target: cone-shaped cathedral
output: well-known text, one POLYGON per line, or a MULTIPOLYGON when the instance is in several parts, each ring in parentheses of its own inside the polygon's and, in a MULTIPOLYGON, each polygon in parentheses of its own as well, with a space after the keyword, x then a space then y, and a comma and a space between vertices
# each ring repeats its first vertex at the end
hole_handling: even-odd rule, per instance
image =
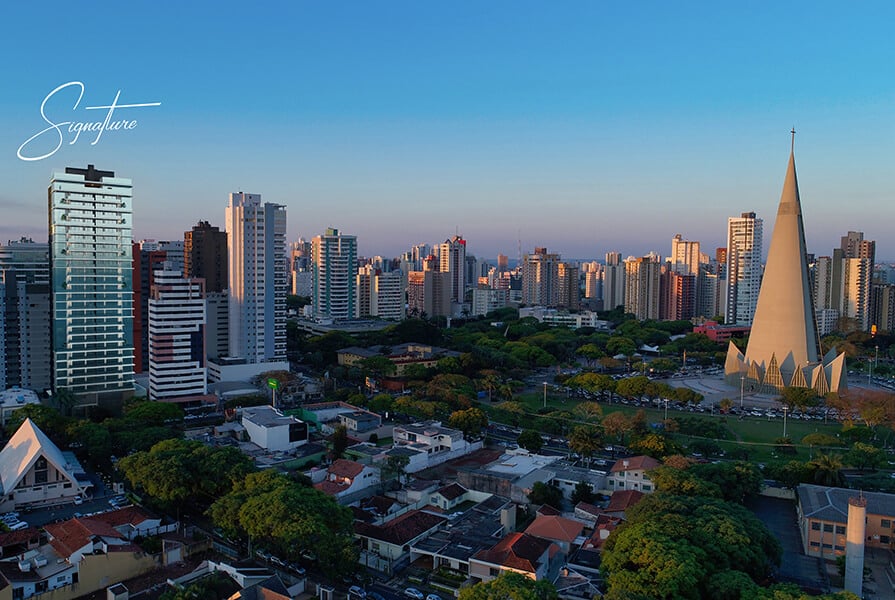
POLYGON ((821 394, 831 391, 839 391, 844 384, 841 374, 845 356, 828 355, 821 362, 812 298, 809 281, 805 237, 793 151, 791 151, 783 188, 745 356, 731 343, 724 371, 731 385, 742 385, 741 378, 745 378, 750 390, 770 392, 789 386, 812 387, 821 394))

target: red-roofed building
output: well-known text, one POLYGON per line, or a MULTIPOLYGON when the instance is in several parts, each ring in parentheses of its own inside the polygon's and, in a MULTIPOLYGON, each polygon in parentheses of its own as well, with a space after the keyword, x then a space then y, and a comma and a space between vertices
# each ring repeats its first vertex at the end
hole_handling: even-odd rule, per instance
POLYGON ((651 457, 642 455, 629 458, 620 459, 613 465, 607 478, 607 485, 610 490, 625 490, 629 489, 638 490, 648 493, 654 491, 655 487, 648 477, 647 472, 659 466, 661 462, 651 457))
POLYGON ((526 534, 533 535, 553 542, 557 544, 563 553, 568 554, 577 538, 581 536, 584 526, 582 522, 554 515, 539 515, 525 530, 526 534))
POLYGON ((644 497, 645 493, 637 490, 617 490, 611 494, 609 503, 603 512, 608 515, 623 518, 625 517, 625 511, 638 503, 644 497))
MULTIPOLYGON (((322 479, 314 483, 315 488, 334 497, 338 500, 355 493, 380 484, 380 472, 379 468, 344 459, 336 459, 322 475, 322 479)), ((311 479, 317 479, 313 475, 311 479)))
POLYGON ((490 549, 479 551, 469 561, 470 576, 474 581, 490 582, 504 572, 514 572, 535 580, 543 580, 549 576, 551 559, 559 552, 559 547, 551 541, 524 533, 510 533, 490 549))
POLYGON ((605 514, 598 517, 595 523, 594 530, 589 539, 582 545, 582 549, 587 550, 601 551, 605 541, 613 530, 620 525, 623 520, 622 518, 610 516, 605 514))
POLYGON ((373 566, 390 574, 392 565, 409 554, 411 546, 434 532, 447 522, 447 518, 420 510, 411 510, 381 525, 374 525, 355 521, 355 537, 361 541, 361 553, 360 560, 363 564, 373 566))

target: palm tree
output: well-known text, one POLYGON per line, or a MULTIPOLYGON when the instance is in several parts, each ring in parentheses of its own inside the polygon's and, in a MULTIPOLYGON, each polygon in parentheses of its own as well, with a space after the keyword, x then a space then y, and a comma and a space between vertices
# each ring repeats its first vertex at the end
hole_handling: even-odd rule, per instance
POLYGON ((820 453, 808 463, 814 470, 814 480, 817 484, 836 487, 841 486, 844 482, 844 477, 841 471, 843 464, 841 457, 837 454, 831 453, 820 453))

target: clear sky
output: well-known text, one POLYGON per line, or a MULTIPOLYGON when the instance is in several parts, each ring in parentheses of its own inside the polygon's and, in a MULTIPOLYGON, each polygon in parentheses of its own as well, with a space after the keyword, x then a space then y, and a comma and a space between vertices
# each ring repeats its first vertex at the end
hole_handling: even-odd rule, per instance
MULTIPOLYGON (((765 220, 765 239, 769 241, 789 151, 789 128, 796 127, 796 157, 809 252, 827 255, 849 229, 877 241, 877 258, 895 261, 895 48, 893 3, 775 2, 459 2, 437 2, 14 2, 4 8, 0 107, 0 240, 26 235, 46 240, 46 187, 53 170, 90 163, 135 181, 135 238, 177 239, 200 218, 221 226, 229 192, 242 190, 288 206, 289 238, 312 237, 331 225, 358 237, 360 254, 394 256, 415 244, 442 241, 459 230, 473 255, 492 257, 544 246, 569 258, 597 258, 614 249, 625 255, 668 254, 673 234, 701 241, 705 252, 725 244, 727 217, 753 210, 765 220), (120 89, 118 104, 161 102, 161 106, 117 110, 114 118, 137 119, 136 128, 83 136, 73 145, 66 125, 61 149, 42 161, 23 162, 16 149, 47 125, 39 114, 41 102, 57 85, 80 80, 86 89, 76 110, 77 89, 65 88, 46 103, 52 122, 103 120, 106 111, 84 106, 108 106, 120 89)), ((52 133, 39 139, 47 153, 56 145, 52 133)))

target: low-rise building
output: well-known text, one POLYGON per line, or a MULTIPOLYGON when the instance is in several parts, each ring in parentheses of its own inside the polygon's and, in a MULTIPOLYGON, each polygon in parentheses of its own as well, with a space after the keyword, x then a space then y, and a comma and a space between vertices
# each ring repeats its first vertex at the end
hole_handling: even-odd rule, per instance
MULTIPOLYGON (((428 468, 465 455, 482 447, 482 441, 471 442, 467 441, 460 430, 443 427, 440 421, 428 421, 405 425, 396 425, 393 430, 393 443, 395 448, 404 448, 424 454, 426 458, 425 465, 421 468, 428 468)), ((416 464, 408 465, 405 471, 409 473, 421 470, 416 464)))
POLYGON ((0 512, 35 506, 41 506, 71 502, 77 496, 85 495, 92 484, 71 452, 64 453, 27 417, 0 453, 0 512))
MULTIPOLYGON (((315 488, 339 500, 343 498, 378 486, 380 482, 380 472, 379 468, 344 459, 336 459, 325 471, 322 480, 314 483, 315 488)), ((312 475, 312 482, 316 476, 312 475)))
POLYGON ((490 549, 480 551, 469 561, 470 577, 476 582, 490 582, 505 572, 514 572, 537 581, 547 579, 550 572, 551 559, 559 550, 557 545, 546 539, 518 532, 507 535, 490 549))
POLYGON ((307 424, 291 416, 287 416, 272 406, 261 406, 243 409, 242 424, 252 443, 264 449, 272 451, 289 451, 308 442, 308 429, 307 424))
POLYGON ((568 555, 578 539, 582 534, 585 524, 575 520, 556 515, 539 515, 526 529, 524 533, 548 540, 556 544, 564 554, 568 555))
POLYGON ((609 490, 637 490, 648 493, 655 490, 655 486, 646 473, 662 464, 659 461, 649 456, 642 455, 633 457, 620 459, 612 466, 607 478, 607 485, 609 490))
POLYGON ((456 483, 452 483, 439 489, 431 495, 429 501, 430 505, 437 507, 444 511, 448 511, 452 510, 464 502, 469 494, 468 490, 456 483))
POLYGON ((0 426, 5 426, 10 414, 28 404, 38 404, 39 400, 37 395, 34 391, 15 386, 0 393, 0 426))
POLYGON ((855 490, 807 484, 800 484, 797 489, 797 512, 803 550, 807 555, 831 558, 845 553, 848 510, 848 499, 860 495, 866 499, 866 519, 865 544, 867 548, 877 548, 890 550, 895 542, 895 494, 876 492, 859 492, 855 490))
POLYGON ((340 423, 350 432, 355 433, 363 433, 377 429, 381 426, 381 417, 374 413, 363 410, 355 410, 355 411, 339 414, 340 423))
POLYGON ((359 522, 355 522, 355 537, 360 541, 361 547, 360 563, 392 575, 395 568, 410 561, 410 547, 436 531, 447 522, 447 518, 421 510, 412 510, 401 515, 392 520, 380 525, 376 525, 359 522))
POLYGON ((372 346, 367 348, 349 347, 337 351, 338 364, 345 366, 356 366, 364 360, 376 356, 385 356, 395 365, 395 376, 400 377, 404 375, 405 371, 409 366, 416 365, 426 368, 435 368, 439 360, 448 357, 459 357, 461 353, 430 345, 412 342, 408 342, 387 347, 383 346, 372 346))

